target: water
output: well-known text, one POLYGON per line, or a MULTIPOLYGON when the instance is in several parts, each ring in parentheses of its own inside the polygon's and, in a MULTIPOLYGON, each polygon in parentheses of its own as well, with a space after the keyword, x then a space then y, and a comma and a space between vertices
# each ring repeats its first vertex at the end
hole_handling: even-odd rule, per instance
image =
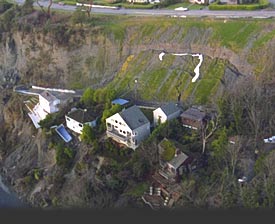
POLYGON ((24 208, 28 207, 27 205, 20 201, 18 197, 12 193, 11 193, 7 187, 2 181, 2 177, 0 175, 0 208, 24 208))

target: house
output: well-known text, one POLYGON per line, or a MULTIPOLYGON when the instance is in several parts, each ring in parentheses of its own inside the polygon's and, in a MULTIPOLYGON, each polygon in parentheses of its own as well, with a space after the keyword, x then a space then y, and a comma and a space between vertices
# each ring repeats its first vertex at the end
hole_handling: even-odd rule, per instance
POLYGON ((168 172, 169 172, 175 176, 179 176, 183 174, 184 168, 185 165, 187 169, 188 162, 190 162, 190 160, 188 156, 185 153, 181 152, 176 152, 174 158, 170 161, 167 162, 167 168, 168 172))
POLYGON ((177 104, 171 102, 158 108, 153 111, 153 114, 154 126, 156 126, 160 123, 164 123, 169 120, 179 117, 182 111, 181 110, 177 105, 177 104))
POLYGON ((57 112, 59 110, 60 100, 54 94, 49 92, 49 91, 46 90, 39 94, 39 102, 40 106, 43 110, 45 113, 41 116, 42 120, 44 116, 44 119, 48 113, 49 114, 57 112))
MULTIPOLYGON (((223 4, 234 5, 241 4, 241 1, 237 0, 220 0, 220 3, 223 4)), ((245 2, 244 0, 243 2, 245 2)))
POLYGON ((165 178, 171 181, 171 182, 178 181, 181 175, 185 172, 191 171, 191 163, 193 160, 193 158, 188 156, 180 150, 169 140, 165 138, 158 144, 159 153, 160 157, 159 158, 160 167, 159 174, 165 178), (163 155, 166 154, 166 156, 163 155))
POLYGON ((111 116, 106 119, 106 125, 107 129, 106 133, 108 137, 112 138, 115 141, 135 150, 140 144, 140 143, 150 135, 150 123, 146 116, 142 112, 136 105, 123 110, 122 111, 111 116))
POLYGON ((127 0, 127 2, 132 3, 149 3, 149 0, 127 0))
POLYGON ((196 130, 200 129, 205 123, 206 121, 206 113, 199 110, 199 109, 191 107, 185 111, 180 115, 181 119, 181 121, 184 127, 190 128, 196 130))
POLYGON ((190 3, 197 4, 204 4, 208 2, 209 1, 203 0, 189 0, 190 3))
POLYGON ((91 112, 86 110, 87 109, 79 109, 73 108, 66 116, 65 114, 66 123, 67 127, 73 131, 79 134, 81 134, 84 126, 86 124, 92 127, 95 127, 96 125, 96 119, 91 112))
POLYGON ((28 115, 31 119, 33 123, 36 128, 40 128, 39 122, 47 117, 47 115, 58 112, 61 108, 65 106, 76 98, 82 97, 82 93, 80 96, 80 91, 76 91, 72 90, 64 89, 48 88, 36 86, 31 86, 31 88, 26 86, 18 86, 14 87, 14 91, 26 95, 33 96, 28 100, 24 102, 25 106, 27 107, 29 111, 28 115))

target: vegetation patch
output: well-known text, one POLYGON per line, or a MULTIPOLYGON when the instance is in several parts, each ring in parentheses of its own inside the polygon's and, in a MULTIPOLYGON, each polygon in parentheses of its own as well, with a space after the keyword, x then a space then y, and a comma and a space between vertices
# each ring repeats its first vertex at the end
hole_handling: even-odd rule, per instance
POLYGON ((175 156, 176 148, 174 144, 174 143, 167 139, 164 139, 160 144, 160 145, 163 149, 163 151, 161 155, 161 158, 166 161, 171 161, 174 157, 175 156))

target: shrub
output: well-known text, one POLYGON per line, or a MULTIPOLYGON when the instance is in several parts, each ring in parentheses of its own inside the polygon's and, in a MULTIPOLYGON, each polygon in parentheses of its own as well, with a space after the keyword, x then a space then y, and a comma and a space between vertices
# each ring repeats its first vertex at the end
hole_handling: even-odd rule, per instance
POLYGON ((176 149, 174 144, 170 141, 166 139, 162 141, 161 146, 162 146, 164 150, 162 154, 161 153, 161 158, 166 161, 168 161, 172 160, 175 154, 176 149))
POLYGON ((91 88, 87 88, 84 92, 81 98, 81 102, 84 103, 85 106, 88 107, 92 106, 95 102, 94 99, 94 95, 95 91, 91 88))
POLYGON ((82 141, 86 143, 87 144, 92 144, 93 142, 96 138, 94 131, 92 127, 86 124, 87 125, 84 125, 81 136, 80 136, 82 141))
POLYGON ((220 2, 218 1, 214 3, 210 4, 208 8, 211 10, 254 10, 261 9, 265 8, 269 6, 269 2, 266 0, 260 0, 259 3, 260 4, 242 4, 234 5, 220 4, 220 2))
POLYGON ((56 147, 56 161, 57 165, 62 167, 66 169, 69 168, 73 160, 75 154, 73 150, 69 148, 65 147, 61 144, 58 144, 56 147))
POLYGON ((12 7, 13 4, 4 0, 1 0, 0 3, 0 13, 2 13, 6 11, 7 10, 12 7))

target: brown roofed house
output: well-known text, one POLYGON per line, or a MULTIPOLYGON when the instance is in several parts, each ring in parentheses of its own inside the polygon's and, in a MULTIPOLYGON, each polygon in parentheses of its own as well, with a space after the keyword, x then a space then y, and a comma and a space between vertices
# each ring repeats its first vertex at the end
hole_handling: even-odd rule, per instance
POLYGON ((196 130, 200 129, 205 124, 206 120, 206 113, 199 110, 199 109, 191 107, 185 111, 180 115, 181 119, 181 121, 184 127, 190 128, 196 130))

